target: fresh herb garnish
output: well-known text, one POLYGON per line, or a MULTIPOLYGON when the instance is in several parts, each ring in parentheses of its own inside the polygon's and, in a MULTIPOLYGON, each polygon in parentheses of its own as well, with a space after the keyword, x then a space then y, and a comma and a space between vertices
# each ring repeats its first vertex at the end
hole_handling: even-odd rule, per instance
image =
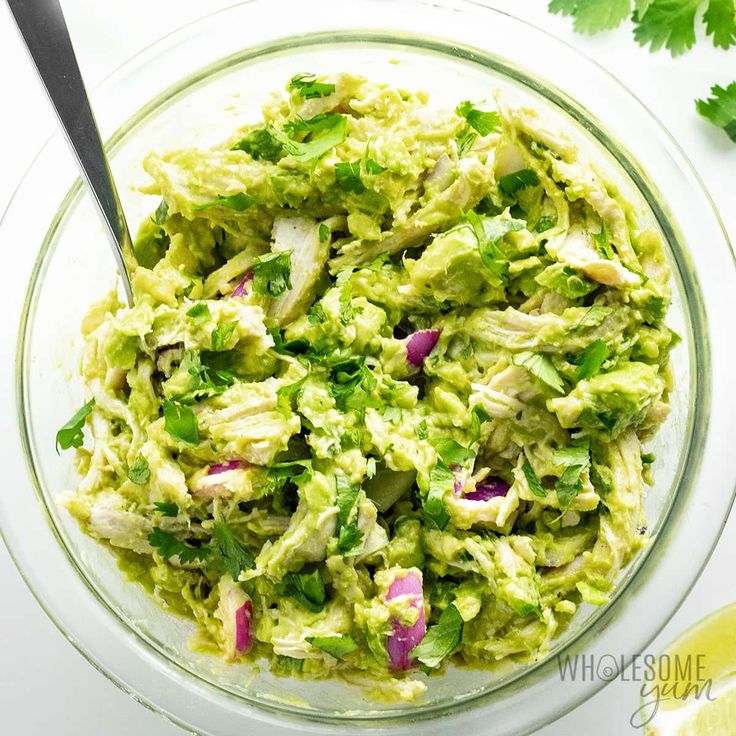
POLYGON ((157 511, 162 514, 162 516, 173 518, 178 517, 179 509, 177 504, 169 502, 154 502, 154 506, 157 511))
MULTIPOLYGON (((634 36, 640 45, 649 45, 651 51, 655 51, 665 46, 674 57, 683 53, 692 47, 696 41, 695 22, 700 7, 706 4, 703 0, 633 0, 589 0, 552 0, 548 7, 551 12, 574 16, 574 29, 581 33, 592 34, 617 27, 631 15, 633 9, 634 36)), ((726 48, 736 43, 736 16, 732 0, 708 0, 702 19, 706 27, 706 35, 711 35, 715 46, 726 48)))
POLYGON ((342 474, 336 474, 336 503, 338 510, 336 525, 336 533, 338 537, 338 549, 345 556, 350 556, 360 553, 362 548, 363 534, 358 528, 358 505, 360 494, 360 486, 349 482, 346 476, 342 474))
POLYGON ((194 211, 199 211, 214 207, 220 207, 234 210, 240 212, 246 210, 256 203, 256 199, 246 193, 238 193, 233 195, 225 196, 220 195, 214 200, 193 206, 194 211))
POLYGON ((156 210, 154 214, 154 222, 159 225, 163 225, 167 218, 169 209, 166 200, 162 199, 156 210))
POLYGON ((449 438, 436 438, 429 441, 433 446, 442 460, 448 467, 457 466, 463 466, 475 458, 476 454, 475 452, 461 445, 453 439, 449 438))
POLYGON ((565 466, 564 474, 555 482, 555 488, 561 507, 566 510, 582 489, 581 473, 590 467, 590 454, 589 447, 585 445, 572 445, 556 451, 553 456, 553 462, 565 466))
POLYGON ((337 659, 342 659, 345 655, 357 650, 358 646, 353 637, 349 633, 338 636, 321 637, 315 636, 310 636, 304 637, 306 641, 316 648, 324 652, 337 659))
POLYGON ((200 324, 210 319, 211 317, 211 313, 208 304, 203 301, 199 301, 184 314, 192 319, 195 324, 200 324))
POLYGON ((565 389, 565 385, 562 378, 552 362, 549 356, 542 354, 529 351, 525 351, 513 355, 512 362, 516 365, 523 367, 544 383, 559 393, 564 393, 565 389))
POLYGON ((451 519, 443 501, 446 493, 452 493, 455 482, 455 474, 439 459, 430 473, 428 491, 423 501, 423 513, 425 520, 433 524, 440 530, 444 530, 451 519))
POLYGON ((456 114, 465 119, 470 127, 483 137, 493 132, 499 132, 501 125, 500 115, 494 111, 483 111, 477 108, 469 101, 463 101, 456 109, 456 114))
POLYGON ((260 128, 251 131, 234 146, 232 150, 241 150, 251 155, 254 160, 266 160, 274 163, 279 161, 283 156, 283 147, 280 142, 275 140, 268 128, 260 128))
POLYGON ((292 597, 302 606, 315 613, 323 610, 326 599, 325 587, 318 570, 316 570, 309 574, 290 573, 284 576, 281 582, 277 584, 276 588, 278 595, 292 597))
POLYGON ((150 477, 150 471, 149 464, 145 456, 139 454, 135 461, 130 467, 127 474, 128 479, 132 482, 138 485, 143 485, 147 483, 150 477))
POLYGON ((420 421, 415 428, 415 434, 418 439, 423 440, 427 440, 429 436, 428 428, 426 420, 420 421))
POLYGON ((540 498, 543 498, 547 496, 547 492, 542 485, 529 461, 526 457, 522 466, 522 470, 530 490, 534 495, 540 498))
POLYGON ((229 573, 234 581, 238 580, 242 570, 255 568, 255 560, 253 554, 242 544, 238 541, 229 527, 223 522, 215 522, 212 539, 216 562, 223 571, 229 573))
POLYGON ((500 177, 498 182, 500 190, 510 196, 515 196, 517 192, 529 186, 537 186, 540 182, 538 176, 532 169, 522 169, 500 177))
POLYGON ((496 217, 480 217, 472 211, 467 213, 466 220, 476 237, 483 265, 503 282, 509 265, 508 258, 499 245, 503 237, 509 233, 518 231, 526 227, 526 221, 519 219, 496 217))
POLYGON ((163 403, 163 411, 165 423, 165 429, 170 436, 176 441, 189 445, 194 446, 198 445, 200 441, 197 418, 192 409, 177 402, 165 399, 163 403))
POLYGON ((578 380, 586 380, 595 376, 599 373, 604 362, 609 356, 609 349, 605 342, 601 339, 597 339, 588 346, 578 357, 576 361, 577 365, 576 376, 578 380))
POLYGON ((326 320, 326 314, 323 307, 321 303, 317 302, 310 308, 307 314, 307 319, 310 324, 323 324, 326 320))
POLYGON ((736 80, 724 88, 716 84, 711 89, 711 97, 705 100, 696 99, 696 108, 699 114, 717 126, 723 129, 732 141, 736 143, 736 80))
POLYGON ((293 76, 289 83, 289 89, 297 91, 299 95, 305 99, 321 98, 332 94, 336 89, 335 84, 319 82, 316 81, 316 75, 312 73, 304 73, 293 76))
POLYGON ((554 216, 541 216, 537 221, 532 229, 533 232, 540 234, 545 232, 553 227, 555 227, 557 223, 557 218, 554 216))
POLYGON ((491 421, 492 417, 488 413, 481 405, 475 405, 471 411, 471 432, 470 445, 474 444, 480 440, 482 424, 486 422, 491 421))
POLYGON ((294 157, 297 161, 305 162, 317 159, 344 141, 347 135, 347 118, 343 115, 335 115, 331 120, 331 127, 324 129, 318 134, 309 134, 305 140, 298 141, 288 135, 285 131, 281 131, 275 128, 270 129, 271 134, 282 146, 284 151, 294 157))
POLYGON ((461 643, 464 625, 463 618, 454 604, 450 603, 440 615, 437 625, 430 626, 427 632, 419 644, 412 649, 408 656, 416 659, 429 668, 438 668, 443 660, 452 654, 461 643))
POLYGON ((365 192, 366 188, 362 181, 360 174, 360 159, 350 163, 343 162, 335 164, 336 185, 343 191, 357 194, 361 194, 365 192))
POLYGON ((164 531, 158 527, 154 527, 148 537, 149 544, 156 549, 163 558, 168 560, 177 555, 181 564, 189 564, 197 561, 202 562, 206 560, 211 553, 211 549, 207 546, 196 548, 191 547, 183 543, 173 535, 164 531))
POLYGON ((60 448, 64 450, 81 447, 84 439, 83 429, 86 418, 91 412, 94 404, 94 398, 81 407, 74 415, 57 433, 55 443, 57 454, 60 448))
POLYGON ((591 233, 591 237, 596 248, 599 253, 604 259, 611 260, 615 259, 615 254, 611 245, 609 231, 605 221, 601 221, 601 228, 599 233, 591 233))
POLYGON ((367 156, 364 160, 365 171, 369 174, 376 175, 381 173, 385 171, 385 167, 380 165, 373 159, 367 156))
POLYGON ((225 350, 227 345, 231 338, 238 324, 234 322, 226 322, 218 324, 213 330, 211 334, 211 349, 213 352, 217 352, 225 350))
POLYGON ((263 255, 256 258, 253 270, 254 276, 254 291, 258 294, 264 295, 269 294, 275 298, 280 296, 288 289, 292 289, 291 276, 291 249, 263 255))
POLYGON ((329 241, 331 236, 331 232, 329 227, 323 223, 320 223, 318 230, 319 239, 320 243, 325 243, 329 241))

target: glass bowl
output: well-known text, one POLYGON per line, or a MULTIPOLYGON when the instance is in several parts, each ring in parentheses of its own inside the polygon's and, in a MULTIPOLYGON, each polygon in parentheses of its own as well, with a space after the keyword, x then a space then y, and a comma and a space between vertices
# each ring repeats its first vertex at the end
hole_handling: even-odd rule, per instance
POLYGON ((4 538, 25 580, 51 618, 90 662, 133 696, 191 731, 220 736, 240 735, 248 720, 322 733, 367 728, 404 732, 421 720, 424 733, 440 733, 450 721, 479 733, 492 722, 495 735, 528 733, 570 709, 601 687, 605 680, 560 682, 556 657, 583 653, 627 658, 643 649, 678 608, 714 548, 733 498, 736 468, 729 443, 736 434, 736 394, 728 363, 713 338, 727 338, 736 277, 730 247, 708 196, 681 150, 645 107, 600 67, 542 31, 502 13, 469 2, 443 3, 322 0, 306 13, 302 4, 288 0, 255 0, 214 14, 166 37, 122 67, 92 97, 131 225, 148 216, 157 203, 135 189, 147 181, 139 163, 149 150, 216 143, 241 124, 257 118, 265 96, 296 73, 349 71, 408 87, 427 89, 435 99, 449 103, 489 97, 495 89, 543 108, 550 117, 564 119, 581 142, 639 206, 643 218, 660 229, 668 242, 675 299, 669 322, 684 340, 672 357, 677 383, 672 414, 650 449, 658 455, 654 484, 645 503, 652 541, 622 575, 610 605, 601 609, 582 606, 572 625, 542 662, 495 673, 461 668, 429 681, 429 692, 419 704, 378 705, 344 682, 288 680, 191 652, 186 646, 193 625, 158 608, 140 587, 124 578, 109 550, 86 537, 55 499, 76 482, 70 455, 54 452, 54 433, 83 401, 78 372, 80 323, 89 306, 116 284, 115 268, 100 222, 60 136, 48 142, 21 184, 1 225, 0 245, 14 271, 2 294, 2 344, 10 354, 18 329, 15 367, 2 374, 9 407, 14 384, 19 415, 7 411, 0 420, 7 461, 0 511, 4 538))

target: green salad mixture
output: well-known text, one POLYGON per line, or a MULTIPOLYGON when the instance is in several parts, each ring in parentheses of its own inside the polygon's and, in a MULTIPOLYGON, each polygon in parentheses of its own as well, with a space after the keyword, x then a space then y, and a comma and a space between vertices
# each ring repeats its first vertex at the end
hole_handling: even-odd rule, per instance
POLYGON ((82 371, 89 401, 56 435, 59 449, 74 448, 82 481, 64 502, 88 534, 111 545, 126 570, 166 608, 193 618, 198 628, 191 645, 239 662, 267 661, 274 673, 310 677, 340 676, 386 702, 420 698, 430 676, 450 663, 483 666, 540 658, 582 604, 605 605, 619 572, 645 542, 644 487, 653 458, 641 449, 668 414, 669 352, 678 338, 663 322, 670 302, 669 271, 658 232, 640 225, 637 212, 563 131, 555 130, 536 109, 458 100, 456 110, 430 107, 428 97, 344 74, 329 80, 301 73, 265 106, 261 123, 244 127, 218 148, 151 153, 143 163, 161 204, 140 229, 135 243, 134 308, 110 296, 85 317, 82 371))

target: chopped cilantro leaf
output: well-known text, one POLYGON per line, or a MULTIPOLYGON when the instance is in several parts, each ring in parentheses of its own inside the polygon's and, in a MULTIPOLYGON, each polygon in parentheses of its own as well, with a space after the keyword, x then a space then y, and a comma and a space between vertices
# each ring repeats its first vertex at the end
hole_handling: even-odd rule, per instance
POLYGON ((336 184, 343 191, 357 194, 361 194, 365 192, 366 188, 361 179, 360 174, 360 161, 357 160, 351 163, 342 162, 335 165, 336 184))
POLYGON ((158 527, 154 527, 148 537, 149 544, 157 550, 161 557, 168 560, 177 555, 181 564, 190 564, 196 561, 202 562, 207 559, 212 550, 208 547, 204 547, 194 548, 187 545, 182 542, 173 535, 164 531, 158 527))
POLYGON ((267 329, 267 333, 271 336, 274 341, 274 350, 278 353, 291 356, 303 354, 309 350, 311 344, 304 338, 299 338, 285 342, 280 329, 274 326, 267 329))
POLYGON ((608 228, 604 220, 602 221, 599 233, 591 233, 591 237, 596 248, 602 257, 608 260, 614 259, 615 254, 611 245, 608 228))
POLYGON ((320 223, 318 231, 320 243, 325 243, 329 241, 331 236, 331 232, 328 226, 323 223, 320 223))
POLYGON ((358 554, 362 548, 363 535, 358 528, 358 506, 360 494, 360 486, 350 483, 346 476, 337 473, 336 480, 337 491, 336 496, 336 503, 338 510, 336 525, 336 532, 338 536, 338 549, 343 555, 348 556, 358 554))
POLYGON ((369 174, 376 175, 381 173, 385 171, 385 167, 380 165, 373 159, 367 156, 364 160, 365 171, 369 174))
POLYGON ((560 393, 564 393, 565 385, 563 380, 551 360, 549 356, 529 351, 525 351, 513 355, 512 362, 516 365, 526 368, 529 372, 551 388, 560 393))
POLYGON ((448 467, 466 465, 469 461, 474 460, 477 453, 461 445, 453 439, 449 438, 437 438, 429 441, 435 449, 442 460, 448 467))
POLYGON ((337 659, 341 659, 346 655, 358 649, 358 645, 350 634, 345 634, 338 636, 330 636, 326 637, 310 636, 304 637, 306 641, 316 648, 324 652, 337 659))
POLYGON ((471 411, 471 427, 472 431, 470 441, 471 445, 479 441, 481 436, 481 427, 483 423, 491 421, 492 417, 488 413, 481 405, 475 405, 471 411))
POLYGON ((317 569, 309 574, 290 573, 284 576, 281 582, 277 584, 276 588, 278 595, 293 597, 302 606, 315 613, 322 611, 326 600, 325 587, 317 569))
POLYGON ((553 227, 557 224, 557 218, 554 216, 541 216, 537 221, 532 229, 533 232, 537 233, 541 233, 545 232, 553 227))
POLYGON ((180 403, 191 403, 198 400, 211 397, 220 394, 228 387, 235 383, 235 376, 228 371, 215 368, 205 363, 201 355, 195 351, 189 350, 184 352, 177 374, 180 372, 188 374, 188 383, 186 391, 175 396, 176 400, 180 403))
POLYGON ((323 324, 326 320, 326 314, 323 307, 321 303, 317 302, 309 309, 307 316, 308 322, 311 324, 323 324))
POLYGON ((532 169, 522 169, 500 177, 498 182, 500 190, 510 196, 515 196, 517 192, 529 186, 535 186, 540 183, 537 175, 532 169))
POLYGON ((494 111, 483 111, 477 108, 469 101, 464 101, 456 108, 456 112, 459 116, 464 118, 467 122, 476 132, 482 136, 486 136, 492 132, 496 132, 500 130, 500 117, 498 113, 494 111))
POLYGON ((200 441, 197 418, 192 409, 179 403, 165 399, 163 403, 163 411, 165 423, 165 430, 175 441, 194 446, 198 445, 200 441))
POLYGON ((254 289, 257 294, 265 295, 269 294, 275 298, 279 297, 288 289, 293 287, 290 279, 291 271, 291 250, 285 250, 256 257, 253 270, 254 276, 254 289))
POLYGON ((555 451, 552 457, 554 463, 568 467, 577 465, 584 469, 590 466, 590 451, 588 446, 584 445, 570 445, 555 451))
POLYGON ((419 440, 428 440, 429 434, 426 420, 422 420, 415 428, 415 434, 419 440))
POLYGON ((469 125, 465 125, 456 136, 457 152, 459 158, 461 158, 470 150, 477 139, 478 135, 472 129, 469 125))
POLYGON ((711 97, 706 100, 696 100, 696 108, 699 114, 718 127, 722 128, 732 141, 736 143, 736 80, 724 88, 716 84, 711 89, 711 97))
POLYGON ((128 479, 132 482, 138 485, 143 485, 147 483, 150 477, 150 470, 148 460, 141 454, 139 454, 135 461, 130 467, 127 474, 128 479))
POLYGON ((593 377, 599 373, 604 362, 609 356, 609 348, 603 340, 598 339, 591 343, 578 357, 576 362, 577 364, 576 376, 578 380, 586 380, 593 377))
POLYGON ((199 301, 186 312, 186 316, 190 317, 195 324, 200 324, 210 319, 211 315, 209 307, 205 301, 199 301))
POLYGON ((429 486, 426 496, 423 501, 423 514, 426 521, 432 523, 440 530, 444 530, 451 519, 443 501, 445 494, 453 492, 455 481, 454 473, 439 459, 434 468, 430 471, 429 486))
POLYGON ((540 498, 543 498, 547 496, 547 492, 541 484, 533 468, 526 458, 522 466, 522 470, 530 490, 534 495, 540 498))
POLYGON ((464 624, 463 619, 454 603, 450 603, 440 615, 437 624, 430 626, 427 632, 418 645, 412 649, 409 656, 416 659, 429 668, 438 668, 444 659, 451 655, 460 644, 462 637, 464 624))
POLYGON ((304 73, 293 76, 289 83, 289 89, 297 91, 299 95, 305 99, 321 98, 334 93, 336 88, 334 84, 319 82, 316 81, 316 75, 309 73, 304 73))
POLYGON ((168 205, 166 200, 162 199, 156 210, 154 214, 154 222, 159 225, 163 225, 167 218, 168 214, 168 205))
POLYGON ((194 211, 199 211, 214 207, 221 207, 234 210, 239 212, 244 211, 256 203, 256 199, 245 193, 238 193, 230 196, 219 196, 214 200, 193 206, 194 211))
POLYGON ((218 566, 225 572, 229 573, 234 581, 237 581, 242 570, 255 568, 255 560, 253 554, 237 540, 230 528, 224 522, 215 522, 213 529, 213 548, 218 566))
POLYGON ((233 147, 233 150, 241 150, 251 155, 254 160, 266 160, 274 163, 280 160, 283 156, 283 147, 280 142, 276 141, 267 128, 259 128, 251 131, 233 147))
POLYGON ((72 448, 78 448, 82 446, 84 438, 83 429, 86 418, 91 412, 94 402, 94 398, 81 407, 67 423, 57 432, 55 445, 58 454, 59 448, 66 450, 72 448))
POLYGON ((272 136, 281 143, 285 152, 293 156, 297 161, 305 162, 317 159, 344 141, 347 135, 347 118, 343 115, 336 115, 331 127, 322 131, 319 135, 310 134, 308 138, 302 141, 296 141, 285 132, 274 128, 270 130, 272 136))
POLYGON ((339 124, 343 116, 338 113, 321 113, 313 117, 307 119, 300 117, 287 121, 283 126, 283 130, 290 135, 294 133, 316 133, 332 129, 334 126, 339 124))
POLYGON ((168 502, 154 502, 154 506, 156 510, 164 516, 173 518, 178 516, 179 510, 177 504, 168 502))
POLYGON ((580 476, 583 469, 581 465, 570 465, 565 470, 562 476, 555 482, 555 489, 560 505, 564 509, 568 509, 574 499, 582 489, 582 483, 580 476))
POLYGON ((213 330, 211 334, 211 350, 215 352, 225 350, 228 342, 229 342, 234 332, 237 325, 237 322, 225 322, 217 325, 213 330))

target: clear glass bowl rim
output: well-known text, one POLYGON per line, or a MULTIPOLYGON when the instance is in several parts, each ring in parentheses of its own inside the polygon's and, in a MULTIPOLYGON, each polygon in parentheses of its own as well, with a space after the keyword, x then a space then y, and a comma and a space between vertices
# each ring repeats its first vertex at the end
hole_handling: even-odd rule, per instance
MULTIPOLYGON (((592 630, 605 624, 608 619, 611 615, 616 615, 619 606, 615 603, 609 607, 610 613, 605 612, 599 618, 591 623, 584 631, 580 632, 579 637, 589 636, 592 632, 592 630)), ((136 64, 141 59, 153 48, 160 44, 163 39, 159 39, 155 44, 134 57, 130 60, 117 71, 111 77, 105 84, 111 84, 118 75, 124 73, 127 68, 136 68, 136 64)), ((49 234, 42 250, 39 255, 37 263, 33 273, 32 282, 35 286, 42 274, 40 270, 42 263, 48 255, 47 250, 52 239, 49 234)), ((62 219, 68 205, 72 200, 79 186, 78 182, 62 204, 60 208, 56 219, 49 230, 50 235, 53 232, 58 222, 62 219)), ((24 331, 28 324, 29 313, 31 309, 31 304, 26 302, 23 315, 23 328, 20 335, 19 350, 18 356, 19 362, 24 352, 24 340, 25 336, 24 331)), ((673 505, 668 514, 668 519, 663 526, 662 534, 666 532, 666 528, 669 523, 669 519, 675 512, 677 505, 683 506, 688 497, 688 493, 683 493, 677 492, 673 505)), ((635 578, 640 575, 646 569, 648 562, 643 559, 636 574, 629 580, 627 585, 622 587, 617 594, 617 599, 622 599, 628 589, 635 578)), ((212 16, 207 16, 169 35, 169 39, 179 34, 185 35, 186 32, 212 16)), ((109 667, 102 665, 104 673, 125 690, 128 691, 129 689, 128 685, 119 681, 109 667)), ((475 6, 491 13, 497 13, 501 12, 485 6, 468 1, 464 2, 459 2, 455 4, 461 7, 464 6, 475 6)), ((135 125, 130 122, 144 114, 144 110, 141 110, 130 120, 125 123, 120 129, 121 132, 129 133, 135 125)), ((26 421, 23 412, 23 400, 22 402, 23 388, 20 382, 18 387, 19 395, 19 407, 21 414, 21 422, 26 421)), ((46 609, 42 599, 33 586, 25 576, 20 564, 16 561, 22 574, 27 583, 39 600, 42 606, 46 609)), ((75 641, 74 645, 91 661, 96 664, 96 660, 84 649, 83 645, 75 641)), ((69 636, 68 632, 66 632, 63 625, 56 618, 52 612, 47 610, 48 614, 65 635, 69 636)), ((554 666, 553 661, 547 660, 536 666, 541 670, 543 668, 549 669, 554 666)), ((706 364, 701 380, 705 382, 707 387, 709 376, 709 371, 706 364)), ((267 0, 250 0, 250 2, 241 4, 250 6, 261 4, 267 0)), ((656 629, 648 636, 648 640, 652 638, 666 621, 666 619, 658 624, 656 629)), ((151 106, 158 106, 162 99, 166 93, 160 95, 157 99, 151 102, 151 106)), ((411 2, 411 0, 401 0, 403 4, 426 5, 431 5, 421 2, 411 2)), ((575 52, 588 64, 593 63, 578 52, 575 52)), ((20 365, 18 367, 18 377, 22 380, 22 371, 20 365)), ((29 452, 27 455, 27 460, 32 466, 32 458, 29 452)), ((7 210, 9 211, 13 207, 15 196, 7 210)), ((12 556, 14 550, 9 543, 8 546, 12 556)), ((227 9, 219 12, 212 15, 217 15, 220 13, 227 12, 231 9, 227 9)), ((707 340, 703 346, 707 356, 707 340)), ((681 158, 688 164, 687 160, 680 151, 681 158)), ((708 406, 703 406, 701 411, 707 412, 708 406)), ((410 718, 413 715, 411 711, 407 711, 407 714, 410 718)), ((177 85, 171 87, 178 87, 184 84, 182 81, 177 85)), ((525 677, 529 674, 528 670, 524 672, 523 677, 525 677)), ((659 125, 662 131, 667 132, 660 123, 659 125)), ((517 20, 520 24, 527 25, 523 21, 517 20)), ((682 593, 682 598, 687 593, 687 589, 682 593)), ((573 644, 574 640, 568 644, 568 648, 573 644)), ((192 79, 188 78, 186 83, 190 83, 192 79)), ((174 716, 174 720, 180 720, 172 714, 168 715, 174 716)), ((705 192, 704 188, 700 182, 701 189, 705 192)), ((690 582, 691 586, 697 577, 690 582)), ((115 134, 111 140, 117 139, 115 134)), ((713 542, 714 547, 717 537, 713 542)), ((391 35, 390 31, 385 35, 391 35)), ((494 696, 499 693, 494 692, 494 696)), ((34 290, 28 293, 32 294, 34 290)), ((601 686, 606 683, 600 683, 601 686)), ((437 713, 431 713, 432 716, 437 713)), ((561 44, 563 42, 556 41, 561 44)), ((25 448, 28 452, 28 447, 25 448)), ((272 46, 275 44, 268 44, 272 46)), ((39 489, 36 491, 40 493, 39 489)))

